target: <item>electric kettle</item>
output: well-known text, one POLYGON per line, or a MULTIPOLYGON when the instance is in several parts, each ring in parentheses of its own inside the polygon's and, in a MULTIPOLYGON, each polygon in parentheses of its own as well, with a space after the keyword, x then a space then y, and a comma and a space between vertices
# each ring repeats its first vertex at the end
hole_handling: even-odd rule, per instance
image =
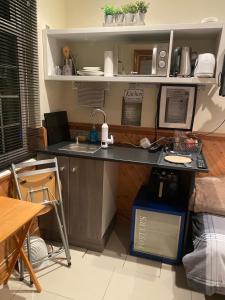
POLYGON ((191 48, 186 46, 181 48, 181 56, 180 67, 179 76, 186 77, 190 76, 191 74, 191 48))
POLYGON ((211 53, 202 53, 204 54, 199 54, 196 62, 196 66, 194 72, 194 76, 197 77, 206 77, 206 78, 215 76, 214 75, 215 63, 215 55, 211 53))

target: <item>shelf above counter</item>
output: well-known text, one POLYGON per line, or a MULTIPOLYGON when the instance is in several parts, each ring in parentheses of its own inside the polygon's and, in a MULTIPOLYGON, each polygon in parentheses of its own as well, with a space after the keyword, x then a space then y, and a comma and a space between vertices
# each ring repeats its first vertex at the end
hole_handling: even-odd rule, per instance
POLYGON ((164 77, 132 76, 115 76, 111 77, 97 76, 74 76, 58 75, 55 75, 51 76, 47 76, 46 80, 55 81, 60 81, 83 82, 114 82, 135 83, 139 83, 162 84, 188 84, 209 85, 216 84, 216 79, 214 78, 204 78, 192 77, 188 78, 174 77, 164 77))
POLYGON ((93 27, 81 28, 47 29, 43 30, 44 70, 44 80, 49 81, 90 82, 101 82, 159 84, 181 84, 212 85, 217 84, 217 79, 221 71, 222 67, 225 45, 225 36, 224 23, 216 23, 192 24, 171 24, 144 26, 93 27), (152 45, 164 43, 169 45, 168 56, 167 77, 129 76, 122 75, 109 77, 89 76, 73 76, 55 75, 55 66, 62 66, 62 49, 65 45, 69 46, 76 59, 76 66, 78 70, 85 66, 100 66, 103 71, 104 63, 104 51, 111 50, 115 53, 114 62, 116 71, 122 72, 118 66, 118 61, 123 62, 125 74, 129 74, 133 69, 133 49, 151 49, 152 45), (174 77, 169 77, 173 51, 178 46, 187 46, 197 53, 213 53, 216 59, 215 74, 215 78, 200 78, 192 77, 188 78, 174 77), (115 59, 118 55, 118 60, 115 59))

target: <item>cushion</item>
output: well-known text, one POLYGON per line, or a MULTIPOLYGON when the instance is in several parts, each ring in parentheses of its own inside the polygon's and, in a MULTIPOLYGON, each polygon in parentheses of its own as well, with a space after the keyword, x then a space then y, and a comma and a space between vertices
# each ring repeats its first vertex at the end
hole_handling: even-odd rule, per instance
POLYGON ((189 207, 190 210, 196 212, 205 212, 220 215, 224 215, 225 217, 225 178, 224 176, 222 177, 214 177, 196 178, 195 187, 195 188, 190 200, 189 207))

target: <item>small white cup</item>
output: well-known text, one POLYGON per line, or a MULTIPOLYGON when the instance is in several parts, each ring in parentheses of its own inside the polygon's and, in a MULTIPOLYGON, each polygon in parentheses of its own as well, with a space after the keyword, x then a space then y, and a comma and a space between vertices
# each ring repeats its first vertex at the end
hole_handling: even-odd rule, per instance
POLYGON ((151 144, 148 138, 146 136, 144 139, 143 137, 140 141, 140 146, 145 149, 149 148, 151 144))

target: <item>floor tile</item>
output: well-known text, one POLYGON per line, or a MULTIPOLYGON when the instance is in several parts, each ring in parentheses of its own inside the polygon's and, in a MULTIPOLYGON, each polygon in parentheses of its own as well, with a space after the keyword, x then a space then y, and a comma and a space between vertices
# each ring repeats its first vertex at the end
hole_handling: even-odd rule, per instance
POLYGON ((107 244, 103 252, 87 251, 83 257, 84 261, 88 263, 93 266, 104 269, 110 270, 114 270, 114 269, 123 267, 127 254, 127 250, 126 246, 122 240, 121 242, 121 235, 119 235, 114 231, 113 231, 107 244))
POLYGON ((185 274, 183 266, 174 266, 163 264, 162 265, 160 278, 160 282, 162 293, 167 300, 181 300, 179 299, 186 300, 191 300, 191 292, 187 285, 185 274))
POLYGON ((53 293, 66 297, 78 300, 85 300, 89 299, 94 300, 99 300, 103 298, 106 289, 109 283, 113 271, 93 266, 87 263, 83 260, 78 260, 77 263, 73 263, 71 268, 62 267, 39 278, 42 288, 47 291, 53 293))
POLYGON ((18 277, 12 276, 13 277, 9 280, 7 285, 0 285, 0 299, 3 300, 11 300, 16 293, 21 287, 21 283, 22 284, 19 280, 18 277))
POLYGON ((79 258, 82 258, 86 252, 88 250, 86 249, 74 246, 70 246, 70 252, 72 260, 75 259, 75 260, 79 258))
MULTIPOLYGON (((67 263, 64 252, 58 256, 57 257, 54 261, 52 260, 47 261, 47 264, 45 268, 39 270, 35 270, 36 273, 38 277, 42 277, 45 275, 54 271, 55 272, 60 269, 65 267, 68 268, 67 265, 67 263)), ((82 248, 71 246, 70 247, 71 261, 72 265, 75 264, 75 266, 77 262, 81 260, 82 262, 83 257, 87 250, 82 248)), ((29 274, 27 273, 25 273, 25 278, 26 280, 29 276, 29 274)), ((71 265, 70 269, 72 267, 71 265)))
POLYGON ((203 294, 192 291, 191 292, 191 297, 192 295, 191 300, 206 300, 205 295, 203 294))
MULTIPOLYGON (((31 291, 21 289, 23 290, 19 290, 15 296, 14 296, 12 300, 49 300, 77 300, 75 299, 62 297, 62 296, 44 291, 40 292, 42 293, 37 293, 37 292, 33 290, 31 291)), ((3 300, 2 298, 1 300, 3 300)))
POLYGON ((69 269, 66 265, 64 253, 60 256, 58 262, 51 262, 48 267, 37 272, 38 277, 43 290, 40 294, 36 292, 34 287, 32 288, 21 282, 12 278, 9 283, 9 287, 0 288, 0 300, 104 300, 147 300, 151 299, 156 300, 225 300, 224 296, 205 297, 205 296, 191 291, 188 289, 184 270, 182 266, 173 266, 165 264, 152 260, 131 256, 128 254, 129 246, 129 232, 126 227, 117 226, 113 232, 103 252, 101 253, 75 247, 71 248, 72 265, 69 269))
MULTIPOLYGON (((191 293, 189 289, 185 287, 177 285, 176 278, 176 270, 173 270, 169 265, 168 270, 164 265, 164 273, 162 277, 154 276, 155 273, 153 272, 153 277, 151 272, 149 272, 146 265, 143 270, 139 272, 131 272, 128 268, 124 268, 120 270, 116 270, 113 275, 108 288, 105 295, 104 300, 115 300, 113 299, 122 300, 143 300, 147 299, 162 300, 191 300, 191 293)), ((178 268, 178 273, 182 273, 182 269, 181 272, 178 268)))
POLYGON ((161 263, 153 260, 141 258, 133 256, 128 255, 124 264, 123 269, 128 272, 129 272, 134 275, 137 274, 143 274, 145 275, 159 277, 160 275, 161 263))
POLYGON ((152 276, 151 277, 146 275, 134 276, 122 268, 121 270, 116 270, 113 275, 105 295, 104 300, 143 300, 147 300, 152 299, 156 300, 160 299, 159 297, 160 293, 160 289, 155 285, 157 280, 159 280, 159 278, 152 276))
POLYGON ((109 270, 113 271, 118 268, 122 268, 126 258, 126 255, 121 254, 120 256, 116 256, 115 253, 113 253, 105 251, 102 253, 91 251, 87 251, 87 252, 84 256, 84 261, 94 267, 105 270, 109 270))
POLYGON ((115 226, 115 228, 110 236, 109 240, 105 247, 105 249, 104 251, 108 253, 111 253, 117 256, 128 254, 129 248, 129 238, 130 240, 129 233, 129 228, 127 225, 123 225, 119 224, 115 226))

